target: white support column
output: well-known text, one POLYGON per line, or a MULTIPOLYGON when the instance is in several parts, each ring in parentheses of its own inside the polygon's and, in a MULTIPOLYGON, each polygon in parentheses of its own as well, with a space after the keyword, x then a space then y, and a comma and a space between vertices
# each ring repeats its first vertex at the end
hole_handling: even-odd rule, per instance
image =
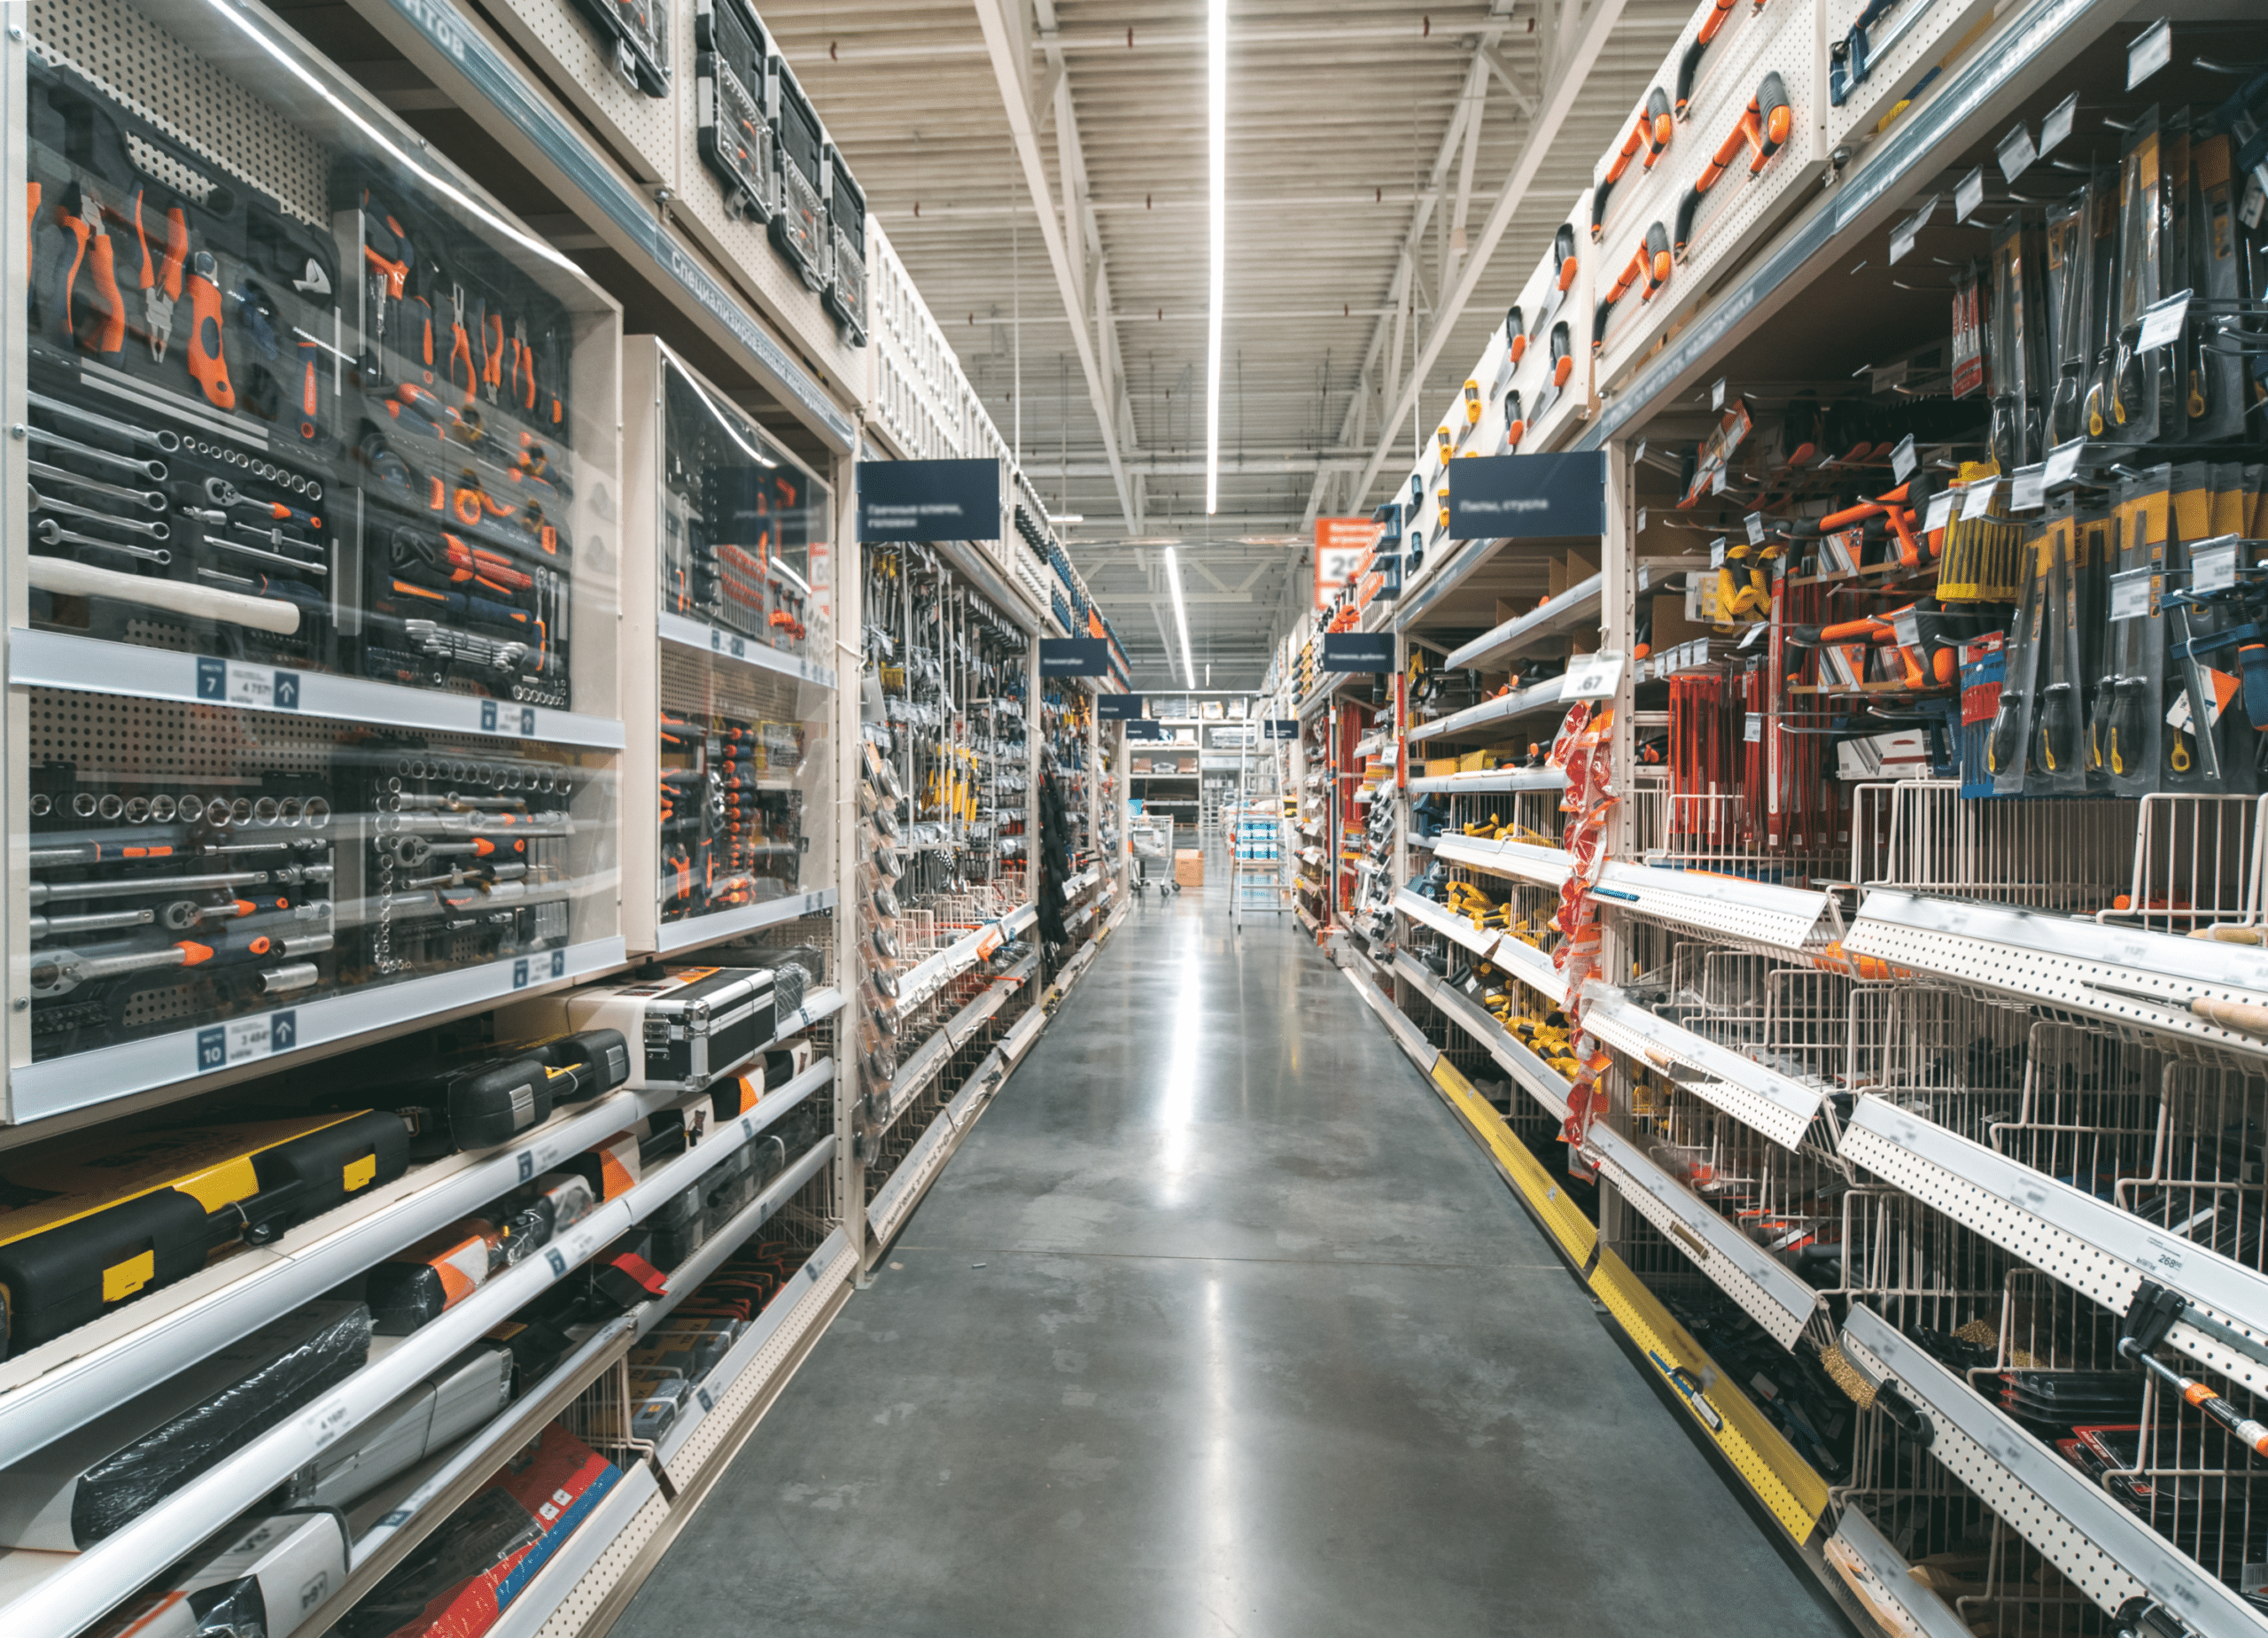
MULTIPOLYGON (((833 470, 835 506, 832 627, 837 685, 834 695, 835 799, 833 818, 837 878, 845 883, 855 880, 859 819, 856 797, 861 775, 864 555, 857 535, 856 468, 863 434, 863 416, 850 454, 836 461, 833 470)), ((856 1047, 861 1014, 858 974, 858 909, 855 894, 845 891, 837 903, 830 974, 844 1002, 835 1020, 835 1175, 836 1205, 846 1236, 859 1252, 862 1282, 866 1239, 863 1165, 856 1151, 854 1114, 860 1102, 862 1069, 856 1047)))
MULTIPOLYGON (((1635 840, 1634 788, 1635 771, 1635 693, 1637 577, 1631 451, 1626 440, 1614 440, 1604 450, 1604 535, 1601 542, 1602 586, 1601 633, 1603 651, 1622 653, 1626 661, 1612 703, 1614 714, 1611 747, 1612 787, 1620 798, 1609 811, 1604 841, 1609 858, 1630 858, 1635 840)), ((1602 976, 1617 986, 1627 982, 1630 954, 1626 920, 1610 906, 1603 906, 1600 967, 1602 976)), ((1619 1247, 1627 1235, 1626 1212, 1616 1186, 1602 1176, 1600 1183, 1600 1232, 1604 1242, 1619 1247)), ((1630 1103, 1627 1073, 1617 1068, 1608 1120, 1619 1126, 1627 1119, 1630 1103)))

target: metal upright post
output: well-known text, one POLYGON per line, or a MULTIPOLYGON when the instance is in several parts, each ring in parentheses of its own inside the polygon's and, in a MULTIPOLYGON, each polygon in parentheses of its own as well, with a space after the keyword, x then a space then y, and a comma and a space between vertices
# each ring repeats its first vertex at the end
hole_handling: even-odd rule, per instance
MULTIPOLYGON (((860 818, 856 798, 861 776, 865 557, 858 538, 856 480, 859 439, 854 434, 852 450, 835 462, 832 638, 837 685, 834 691, 834 744, 835 765, 834 820, 837 878, 845 882, 855 880, 860 818)), ((863 1283, 866 1230, 862 1159, 856 1143, 854 1114, 859 1103, 859 1056, 854 1050, 861 1018, 858 970, 858 913, 855 892, 842 894, 835 914, 831 974, 844 1002, 835 1021, 834 1120, 836 1145, 834 1166, 836 1207, 846 1237, 861 1253, 859 1278, 863 1283)))
MULTIPOLYGON (((1635 660, 1637 586, 1635 532, 1632 497, 1635 475, 1628 442, 1616 439, 1605 450, 1601 626, 1602 652, 1621 654, 1624 662, 1611 701, 1613 715, 1611 749, 1612 787, 1619 797, 1607 813, 1604 843, 1609 858, 1629 858, 1635 840, 1635 660)), ((1608 982, 1627 983, 1630 954, 1625 920, 1609 906, 1602 920, 1600 971, 1608 982)), ((1624 1207, 1615 1185, 1603 1178, 1600 1184, 1600 1231, 1606 1243, 1620 1246, 1626 1236, 1624 1207)), ((1630 1099, 1627 1073, 1617 1072, 1610 1120, 1627 1120, 1630 1099)))

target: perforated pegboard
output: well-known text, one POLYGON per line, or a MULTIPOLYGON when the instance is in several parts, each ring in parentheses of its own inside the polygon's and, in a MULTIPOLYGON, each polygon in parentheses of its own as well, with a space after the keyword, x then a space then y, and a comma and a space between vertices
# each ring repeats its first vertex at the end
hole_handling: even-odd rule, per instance
MULTIPOLYGON (((1842 1155, 2115 1314, 2124 1314, 2146 1276, 2194 1301, 2202 1313, 2268 1348, 2268 1279, 2211 1251, 1914 1115, 1869 1094, 1860 1098, 1839 1143, 1842 1155), (2121 1239, 2122 1256, 2100 1242, 2114 1235, 2121 1239), (2201 1286, 2221 1300, 2216 1305, 2199 1294, 2201 1286), (2258 1288, 2257 1301, 2246 1300, 2245 1287, 2258 1288)), ((2186 1323, 2175 1326, 2167 1339, 2185 1353, 2256 1393, 2268 1393, 2268 1366, 2186 1323)))
POLYGON ((570 101, 575 113, 591 123, 639 182, 675 185, 679 128, 690 134, 695 120, 692 82, 691 5, 687 3, 671 19, 668 42, 672 75, 670 95, 655 98, 631 88, 616 70, 613 42, 563 0, 501 0, 486 10, 570 101))
MULTIPOLYGON (((1875 134, 1875 128, 1923 76, 1946 60, 1975 27, 1995 12, 1994 0, 1902 0, 1868 32, 1876 45, 1867 79, 1854 86, 1842 106, 1836 107, 1828 95, 1820 97, 1827 143, 1859 148, 1875 134), (1907 29, 1884 50, 1879 44, 1902 26, 1907 29)), ((1822 0, 1826 47, 1845 41, 1852 24, 1868 0, 1822 0)))
POLYGON ((1791 1152, 1798 1148, 1825 1095, 1822 1089, 1805 1085, 1619 999, 1593 999, 1581 1014, 1582 1028, 1610 1047, 1668 1075, 1706 1101, 1746 1123, 1791 1152))
MULTIPOLYGON (((34 44, 50 59, 74 66, 119 100, 237 178, 277 198, 285 211, 316 227, 329 226, 329 157, 321 142, 292 124, 274 105, 188 48, 126 0, 31 0, 27 25, 34 44)), ((202 198, 212 184, 169 159, 152 166, 153 152, 136 141, 136 159, 193 198, 202 198)))
POLYGON ((2012 1442, 2025 1438, 2010 1422, 2004 1439, 1994 1440, 2001 1455, 1953 1423, 1937 1403, 1949 1391, 1974 1394, 1942 1372, 1919 1382, 1907 1370, 1894 1369, 1845 1330, 1840 1345, 1861 1370, 1877 1382, 1893 1378, 1927 1409, 1940 1410, 1931 1420, 1936 1432, 1929 1452, 2104 1611, 2114 1611, 2128 1599, 2145 1593, 2146 1588, 2038 1491, 2010 1470, 2003 1456, 2015 1454, 2012 1442))
POLYGON ((354 726, 306 717, 35 687, 27 691, 28 726, 23 759, 33 768, 51 760, 74 763, 83 779, 192 779, 214 789, 258 784, 264 772, 328 775, 338 744, 367 731, 354 726))
POLYGON ((1721 144, 1733 133, 1767 74, 1780 74, 1793 117, 1788 140, 1759 173, 1750 174, 1751 151, 1744 146, 1727 173, 1702 197, 1685 249, 1666 283, 1643 306, 1633 293, 1618 304, 1609 322, 1598 369, 1599 384, 1611 387, 1677 322, 1696 308, 1730 268, 1757 252, 1782 220, 1816 190, 1827 152, 1823 135, 1820 0, 1776 0, 1736 34, 1729 29, 1710 45, 1689 117, 1640 198, 1613 202, 1624 228, 1603 247, 1627 260, 1637 234, 1651 221, 1659 219, 1675 240, 1677 211, 1721 144))
POLYGON ((1596 894, 1615 906, 1667 925, 1689 928, 1770 951, 1800 952, 1821 951, 1840 930, 1829 893, 1784 888, 1767 883, 1623 864, 1611 864, 1604 873, 1596 894))
POLYGON ((585 1574, 563 1597, 538 1631, 537 1638, 577 1638, 601 1611, 668 1516, 668 1503, 656 1490, 616 1534, 585 1574))
POLYGON ((668 1466, 671 1478, 681 1491, 687 1487, 738 1426, 752 1404, 773 1387, 780 1370, 804 1343, 845 1283, 858 1273, 857 1250, 840 1241, 836 1251, 791 1308, 788 1314, 677 1451, 668 1466))

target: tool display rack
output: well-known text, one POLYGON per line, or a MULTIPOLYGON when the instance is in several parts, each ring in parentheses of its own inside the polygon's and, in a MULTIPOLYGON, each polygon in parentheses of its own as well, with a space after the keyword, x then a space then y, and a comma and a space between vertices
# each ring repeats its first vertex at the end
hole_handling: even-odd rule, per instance
MULTIPOLYGON (((385 1426, 424 1381, 497 1326, 584 1288, 595 1267, 718 1180, 749 1179, 661 1285, 516 1376, 501 1409, 348 1506, 324 1591, 282 1634, 323 1632, 448 1529, 490 1477, 555 1421, 614 1463, 615 1482, 492 1631, 602 1632, 851 1293, 875 1232, 860 1157, 866 1084, 835 1070, 871 1044, 852 897, 874 886, 859 811, 861 691, 835 686, 862 621, 858 577, 843 574, 853 457, 1008 453, 893 258, 886 293, 863 283, 886 249, 837 154, 825 153, 822 279, 767 245, 757 194, 737 200, 697 141, 704 7, 667 10, 660 82, 621 81, 606 33, 557 5, 291 11, 104 1, 30 7, 8 37, 7 172, 26 192, 5 240, 33 274, 6 371, 9 750, 11 1042, 0 1159, 19 1177, 62 1142, 131 1147, 184 1119, 224 1123, 331 1106, 442 1050, 493 1050, 576 986, 661 955, 801 972, 765 1046, 799 1054, 740 1118, 712 1121, 716 1086, 621 1090, 563 1105, 496 1145, 431 1152, 332 1209, 265 1230, 178 1278, 107 1298, 104 1316, 0 1357, 0 1480, 51 1441, 323 1298, 356 1298, 377 1267, 627 1131, 662 1145, 632 1187, 177 1486, 78 1556, 0 1549, 0 1624, 58 1635, 95 1628, 233 1518, 239 1530, 309 1470, 385 1426), (720 1358, 707 1359, 664 1431, 629 1393, 629 1358, 699 1288, 757 1246, 788 1274, 720 1358), (735 539, 760 594, 671 599, 672 524, 719 540, 722 513, 687 462, 802 516, 735 539), (695 913, 672 913, 667 837, 645 817, 665 770, 718 776, 726 858, 695 913), (921 414, 882 415, 872 365, 928 338, 921 414), (603 245, 594 280, 547 236, 603 245), (396 90, 374 97, 333 66, 362 63, 396 90), (664 338, 622 336, 625 293, 664 338), (870 348, 865 301, 887 299, 885 334, 870 348)), ((931 1016, 955 1054, 920 1153, 874 1200, 887 1239, 1124 912, 1099 860, 1066 883, 1076 927, 1047 975, 971 986, 980 926, 1029 937, 1009 850, 1029 816, 996 835, 968 893, 924 901, 975 932, 923 955, 931 1016)), ((1036 549, 1008 531, 954 551, 958 579, 1032 632, 1057 629, 1050 587, 1091 604, 1052 536, 1036 549)))
MULTIPOLYGON (((1746 1487, 1867 1631, 1938 1634, 2257 1634, 2258 1461, 2233 1426, 2268 1390, 2268 1304, 2256 1229, 2268 967, 2259 952, 2261 797, 2243 773, 2142 794, 1989 795, 1990 695, 1961 710, 1962 688, 2002 683, 1980 660, 1897 682, 1845 681, 1789 640, 1937 590, 1935 563, 1822 562, 1802 524, 1906 480, 1899 432, 1916 428, 1914 470, 1941 493, 1994 453, 1983 412, 1952 413, 1953 285, 2012 220, 2034 231, 2078 185, 2109 178, 2155 104, 2164 130, 2212 128, 2207 115, 2241 88, 2256 87, 2268 38, 2256 21, 2171 23, 2155 10, 1776 4, 1697 12, 1632 115, 1632 161, 1645 158, 1654 124, 1639 120, 1697 61, 1693 107, 1652 163, 1612 176, 1596 258, 1592 310, 1604 323, 1588 405, 1519 446, 1604 454, 1605 533, 1592 542, 1427 540, 1403 590, 1359 622, 1397 634, 1406 792, 1399 804, 1393 939, 1340 956, 1352 983, 1499 1167, 1737 1484, 1746 1487), (1572 994, 1550 922, 1582 862, 1565 848, 1564 771, 1548 748, 1578 692, 1615 713, 1604 741, 1616 800, 1598 827, 1599 974, 1572 994), (1799 450, 1807 393, 1855 425, 1889 427, 1863 450, 1799 450), (1689 199, 1701 226, 1660 270, 1633 252, 1689 199), (1743 133, 1767 72, 1790 111, 1783 143, 1743 133), (1769 555, 1733 550, 1759 514, 1769 555), (1472 769, 1428 773, 1425 764, 1480 752, 1472 769), (1420 680, 1478 675, 1470 698, 1420 680), (1697 187, 1723 140, 1729 174, 1697 187)), ((2042 494, 2047 439, 2002 465, 1998 510, 2029 545, 2162 462, 2258 462, 2257 431, 2120 441, 2115 429, 2066 452, 2042 494)), ((2261 296, 2251 283, 2164 320, 2212 393, 2246 383, 2261 296)), ((2244 178, 2211 227, 2256 248, 2244 178)), ((1518 370, 1502 332, 1473 369, 1486 384, 1518 370)), ((2176 524, 2168 588, 2205 530, 2176 524)))

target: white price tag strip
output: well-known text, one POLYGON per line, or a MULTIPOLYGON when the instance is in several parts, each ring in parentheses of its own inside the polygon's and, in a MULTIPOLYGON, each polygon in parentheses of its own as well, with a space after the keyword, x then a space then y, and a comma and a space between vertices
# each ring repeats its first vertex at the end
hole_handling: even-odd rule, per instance
POLYGON ((2191 550, 2192 588, 2195 593, 2205 594, 2228 589, 2235 585, 2238 543, 2233 536, 2225 542, 2201 543, 2191 550))
POLYGON ((2013 182, 2037 159, 2038 151, 2025 125, 2021 120, 1995 144, 1996 159, 2007 181, 2013 182))
POLYGON ((1760 742, 1763 737, 1763 717, 1761 713, 1751 712, 1746 715, 1744 726, 1744 741, 1749 743, 1760 742))
POLYGON ((1963 494, 1960 516, 1962 521, 1969 521, 1987 516, 1992 501, 2000 481, 1997 476, 1971 483, 1963 494))
POLYGON ((2171 345, 2179 338, 2194 292, 2186 289, 2143 311, 2137 351, 2148 352, 2171 345))
POLYGON ((2149 611, 2153 570, 2144 567, 2113 575, 2110 579, 2109 612, 2111 620, 2117 621, 2146 617, 2149 611))
POLYGON ((1720 377, 1713 384, 1711 391, 1711 407, 1713 410, 1721 410, 1726 400, 1727 392, 1727 379, 1720 377))
POLYGON ((2009 504, 2011 511, 2037 510, 2044 506, 2044 487, 2045 468, 2042 463, 2018 468, 2012 477, 2009 504))
POLYGON ((2075 121, 2077 92, 2073 92, 2049 112, 2044 120, 2038 148, 2039 156, 2044 157, 2050 153, 2070 136, 2075 121))
POLYGON ((2046 487, 2054 488, 2071 482, 2076 478, 2078 462, 2085 448, 2085 440, 2082 437, 2051 448, 2045 461, 2043 482, 2046 487))
POLYGON ((1560 695, 1562 702, 1604 698, 1612 695, 1618 690, 1625 664, 1625 655, 1619 651, 1604 651, 1592 655, 1576 656, 1569 661, 1560 695))
POLYGON ((1984 191, 1984 169, 1981 163, 1957 182, 1954 191, 1954 211, 1956 222, 1965 222, 1983 203, 1984 191))
POLYGON ((2170 64, 2172 51, 2171 22, 2169 19, 2161 19, 2130 43, 2127 53, 2127 89, 2132 90, 2154 74, 2170 64))
POLYGON ((1744 516, 1744 527, 1748 542, 1751 545, 1760 545, 1764 541, 1766 526, 1764 516, 1759 512, 1751 512, 1744 516))
POLYGON ((1948 489, 1932 495, 1928 505, 1924 525, 1924 532, 1934 532, 1946 527, 1953 516, 1954 505, 1961 496, 1958 492, 1948 489))
POLYGON ((1712 541, 1710 551, 1710 561, 1712 568, 1721 568, 1726 562, 1727 544, 1725 539, 1720 537, 1712 541))
POLYGON ((1909 434, 1901 439, 1891 453, 1891 464, 1895 482, 1901 484, 1910 477, 1918 462, 1913 436, 1909 434))

